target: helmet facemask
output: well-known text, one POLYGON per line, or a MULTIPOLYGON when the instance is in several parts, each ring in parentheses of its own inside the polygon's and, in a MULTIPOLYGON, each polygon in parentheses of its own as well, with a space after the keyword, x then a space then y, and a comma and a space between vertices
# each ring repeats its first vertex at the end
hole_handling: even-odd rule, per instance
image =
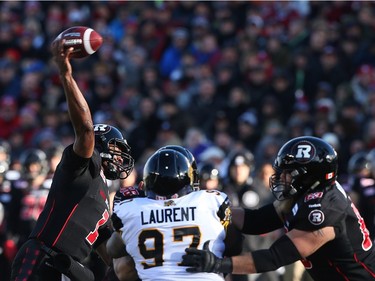
POLYGON ((292 198, 297 196, 297 194, 302 192, 305 185, 303 179, 307 172, 305 169, 301 168, 302 169, 286 170, 283 172, 289 174, 290 177, 282 176, 282 172, 277 172, 270 177, 270 187, 272 192, 274 196, 277 200, 281 201, 292 198))
POLYGON ((133 169, 134 165, 134 159, 131 157, 130 152, 131 148, 123 137, 121 132, 116 128, 112 126, 104 124, 94 124, 95 140, 95 146, 97 150, 100 154, 102 161, 103 171, 106 178, 110 180, 123 179, 127 178, 133 169))
POLYGON ((104 173, 107 179, 114 180, 119 179, 123 179, 127 178, 132 171, 134 166, 134 160, 128 153, 130 150, 130 146, 126 144, 123 140, 119 139, 113 139, 108 142, 108 147, 101 152, 100 155, 103 161, 104 173))

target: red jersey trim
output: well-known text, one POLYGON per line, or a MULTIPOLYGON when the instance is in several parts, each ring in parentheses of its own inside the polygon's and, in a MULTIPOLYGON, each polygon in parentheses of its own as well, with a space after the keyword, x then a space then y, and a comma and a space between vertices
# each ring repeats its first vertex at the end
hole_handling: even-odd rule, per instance
POLYGON ((52 206, 52 207, 49 213, 44 225, 43 226, 41 230, 38 234, 37 236, 39 239, 39 237, 43 232, 46 226, 49 221, 51 215, 54 209, 55 204, 55 200, 54 199, 52 206))
POLYGON ((52 247, 55 246, 55 245, 60 237, 66 226, 68 222, 72 216, 78 206, 78 203, 73 209, 65 222, 58 235, 52 245, 52 247))
POLYGON ((354 254, 354 258, 358 264, 359 263, 372 277, 374 277, 375 279, 375 272, 374 272, 367 267, 364 263, 359 260, 358 259, 356 254, 354 254))

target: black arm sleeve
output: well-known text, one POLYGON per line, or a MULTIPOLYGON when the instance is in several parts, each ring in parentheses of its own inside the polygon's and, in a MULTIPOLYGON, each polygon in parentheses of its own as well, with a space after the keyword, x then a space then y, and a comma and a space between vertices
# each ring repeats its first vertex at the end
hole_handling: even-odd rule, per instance
POLYGON ((227 229, 225 240, 224 239, 225 247, 224 256, 231 256, 240 255, 242 251, 243 247, 243 242, 244 238, 243 235, 238 228, 236 228, 233 224, 229 224, 228 228, 227 229))
POLYGON ((270 249, 260 250, 252 252, 252 254, 255 266, 258 273, 272 271, 276 270, 282 266, 290 264, 301 259, 302 257, 293 243, 287 235, 283 235, 283 236, 273 243, 270 249))
POLYGON ((244 223, 243 227, 241 231, 246 234, 250 234, 254 235, 267 233, 272 231, 283 227, 283 222, 279 217, 273 205, 274 204, 270 204, 265 206, 258 209, 245 209, 244 223))

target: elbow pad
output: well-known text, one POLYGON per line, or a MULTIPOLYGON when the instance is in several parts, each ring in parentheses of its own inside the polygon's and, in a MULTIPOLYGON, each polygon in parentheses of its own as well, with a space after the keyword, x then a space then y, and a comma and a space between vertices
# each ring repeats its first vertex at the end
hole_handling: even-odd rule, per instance
POLYGON ((255 267, 258 273, 273 271, 285 265, 287 265, 299 260, 302 258, 296 247, 287 235, 283 235, 283 236, 273 243, 273 245, 268 249, 264 250, 260 250, 252 252, 255 267))
POLYGON ((241 231, 246 234, 250 234, 254 235, 267 233, 272 231, 283 227, 283 223, 279 217, 273 205, 274 204, 270 204, 265 206, 258 209, 245 209, 244 222, 243 227, 241 231))

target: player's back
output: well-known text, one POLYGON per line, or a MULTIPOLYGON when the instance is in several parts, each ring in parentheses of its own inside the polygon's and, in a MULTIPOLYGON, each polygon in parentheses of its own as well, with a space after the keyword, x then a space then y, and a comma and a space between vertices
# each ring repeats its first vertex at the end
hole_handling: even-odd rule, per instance
POLYGON ((192 274, 186 272, 186 267, 179 266, 186 247, 202 248, 205 241, 210 240, 210 248, 217 256, 221 256, 224 250, 225 226, 229 222, 230 216, 229 203, 225 194, 217 191, 197 191, 176 199, 156 200, 145 198, 134 198, 115 205, 114 210, 123 223, 122 236, 125 242, 127 251, 134 259, 139 276, 143 280, 215 280, 223 280, 222 276, 212 273, 200 273, 192 274))

